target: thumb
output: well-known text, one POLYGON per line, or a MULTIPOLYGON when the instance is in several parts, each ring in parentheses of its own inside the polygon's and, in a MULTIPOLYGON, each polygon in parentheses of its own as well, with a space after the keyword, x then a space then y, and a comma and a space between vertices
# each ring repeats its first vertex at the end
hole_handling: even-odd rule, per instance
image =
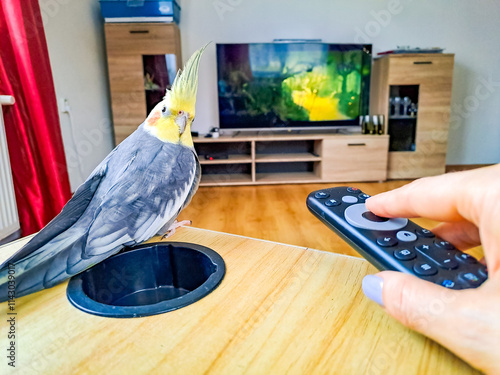
POLYGON ((489 280, 477 289, 455 290, 448 289, 410 275, 392 271, 384 271, 374 275, 365 276, 362 286, 365 295, 376 302, 384 308, 386 312, 406 326, 425 335, 444 346, 474 366, 488 373, 500 373, 500 364, 497 359, 500 347, 500 322, 497 315, 500 310, 500 299, 495 297, 500 291, 500 282, 489 280))
POLYGON ((443 329, 450 320, 450 313, 455 308, 454 304, 458 299, 459 292, 439 286, 410 275, 391 271, 386 271, 373 275, 369 275, 364 278, 362 286, 365 295, 379 304, 393 317, 406 326, 436 340, 442 337, 446 337, 456 331, 456 327, 451 327, 450 331, 445 332, 443 329))
POLYGON ((465 342, 460 327, 467 326, 471 322, 466 322, 459 312, 464 304, 467 291, 451 290, 407 274, 391 271, 384 271, 374 275, 367 275, 363 280, 362 287, 366 296, 376 302, 384 308, 386 312, 404 325, 438 342, 463 358, 471 342, 465 342))

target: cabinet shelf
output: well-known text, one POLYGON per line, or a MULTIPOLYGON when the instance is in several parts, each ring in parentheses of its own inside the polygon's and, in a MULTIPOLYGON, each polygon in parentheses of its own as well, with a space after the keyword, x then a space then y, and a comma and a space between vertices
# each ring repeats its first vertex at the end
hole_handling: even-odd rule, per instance
POLYGON ((389 115, 389 120, 417 120, 417 116, 413 116, 401 115, 397 116, 395 115, 391 115, 390 117, 389 115))
POLYGON ((199 155, 202 168, 201 186, 248 185, 337 182, 374 181, 382 181, 386 179, 389 135, 340 134, 308 135, 304 134, 264 135, 227 136, 223 135, 216 139, 194 138, 195 148, 199 155), (228 153, 228 159, 206 160, 205 155, 228 153))
POLYGON ((256 183, 268 183, 270 184, 275 183, 277 184, 282 183, 291 183, 289 182, 298 183, 313 183, 322 182, 321 178, 313 172, 292 172, 288 173, 256 173, 256 183))
POLYGON ((287 162, 315 161, 320 161, 321 157, 317 155, 310 153, 301 153, 279 154, 274 154, 270 153, 268 154, 256 154, 255 159, 256 162, 261 163, 287 162))
POLYGON ((229 154, 227 159, 216 159, 212 160, 206 159, 203 157, 199 157, 200 164, 236 164, 251 163, 252 159, 251 155, 231 154, 229 154))
POLYGON ((200 183, 201 186, 208 186, 229 185, 248 185, 252 183, 252 177, 250 174, 236 173, 233 174, 227 173, 225 174, 214 174, 202 175, 200 183))

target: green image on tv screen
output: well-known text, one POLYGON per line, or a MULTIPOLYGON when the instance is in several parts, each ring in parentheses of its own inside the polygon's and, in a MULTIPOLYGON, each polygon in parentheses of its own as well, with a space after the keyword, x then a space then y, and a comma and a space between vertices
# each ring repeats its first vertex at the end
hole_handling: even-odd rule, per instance
POLYGON ((260 44, 217 44, 219 112, 221 127, 238 127, 243 125, 259 127, 267 127, 275 125, 302 126, 309 123, 313 125, 323 123, 331 125, 356 123, 359 116, 365 114, 367 108, 371 60, 371 46, 312 43, 264 43, 260 44))

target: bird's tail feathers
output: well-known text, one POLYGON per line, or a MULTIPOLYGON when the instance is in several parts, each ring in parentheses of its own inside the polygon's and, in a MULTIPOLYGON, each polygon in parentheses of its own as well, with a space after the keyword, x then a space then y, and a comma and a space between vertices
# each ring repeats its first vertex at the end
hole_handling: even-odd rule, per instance
POLYGON ((87 240, 87 233, 73 233, 73 235, 45 245, 28 256, 15 262, 9 262, 3 265, 0 271, 0 303, 9 299, 9 292, 14 290, 16 298, 53 286, 75 274, 75 265, 82 261, 81 256, 84 252, 87 240))

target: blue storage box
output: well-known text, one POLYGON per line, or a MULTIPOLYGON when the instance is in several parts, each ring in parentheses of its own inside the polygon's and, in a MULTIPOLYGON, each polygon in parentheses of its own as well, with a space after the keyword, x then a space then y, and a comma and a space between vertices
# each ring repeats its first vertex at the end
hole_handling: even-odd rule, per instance
POLYGON ((101 12, 106 22, 172 22, 179 23, 180 17, 180 7, 175 0, 166 1, 150 0, 100 0, 101 12))

